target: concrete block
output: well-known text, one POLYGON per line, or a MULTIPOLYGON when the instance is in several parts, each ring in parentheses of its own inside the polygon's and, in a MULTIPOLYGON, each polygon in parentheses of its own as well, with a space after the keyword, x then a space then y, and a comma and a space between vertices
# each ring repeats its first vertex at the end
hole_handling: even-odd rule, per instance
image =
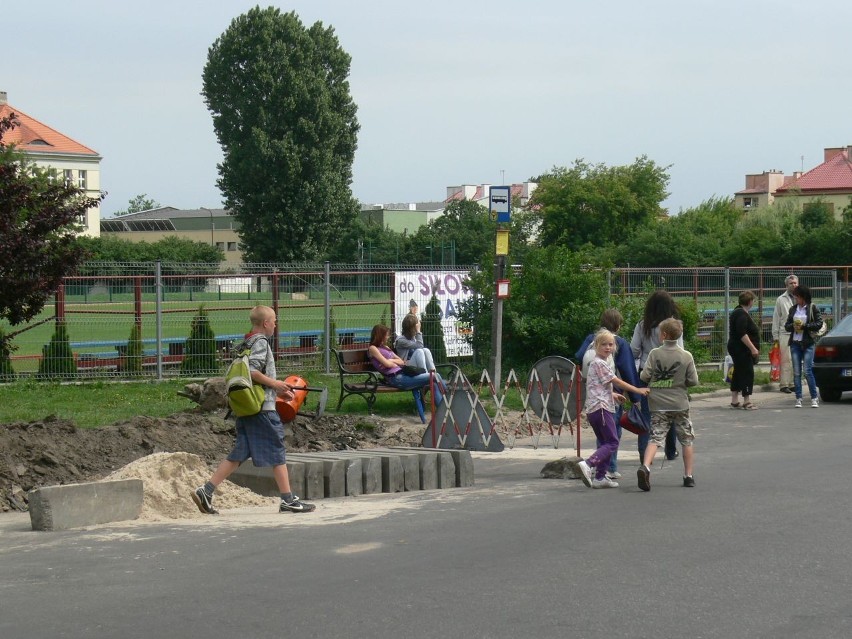
POLYGON ((449 453, 452 457, 455 465, 455 485, 458 487, 468 487, 474 485, 474 470, 473 461, 469 450, 459 449, 442 449, 424 448, 423 450, 449 453))
MULTIPOLYGON (((272 467, 255 467, 249 459, 241 465, 228 479, 234 483, 249 489, 261 496, 280 497, 280 493, 272 471, 272 467)), ((306 497, 305 491, 306 483, 306 463, 288 460, 287 464, 291 488, 292 492, 302 497, 306 497)))
POLYGON ((28 493, 29 509, 32 529, 43 531, 63 530, 110 522, 138 519, 143 505, 143 481, 139 479, 81 483, 37 488, 28 493))
POLYGON ((402 492, 405 490, 405 476, 400 455, 391 452, 386 449, 361 449, 357 451, 341 451, 342 453, 360 457, 362 460, 367 459, 378 459, 381 467, 381 492, 387 493, 402 492))
POLYGON ((305 484, 303 493, 295 493, 302 497, 313 500, 323 499, 325 494, 324 469, 324 465, 323 460, 302 458, 297 461, 304 464, 305 470, 305 484))
POLYGON ((346 495, 346 461, 340 458, 318 453, 304 454, 290 453, 287 458, 294 461, 300 461, 308 463, 318 461, 322 463, 323 481, 323 496, 326 498, 341 497, 346 495))
POLYGON ((474 485, 474 467, 472 458, 469 450, 452 450, 449 451, 452 456, 455 463, 456 477, 456 487, 469 487, 474 485))
POLYGON ((362 467, 363 463, 361 458, 352 458, 343 460, 345 464, 345 494, 349 496, 356 496, 364 494, 364 483, 362 467))
POLYGON ((405 491, 416 491, 421 489, 420 468, 420 460, 418 455, 408 452, 403 449, 376 449, 391 456, 395 456, 399 459, 403 472, 403 485, 405 491))
POLYGON ((445 451, 425 450, 401 447, 391 447, 390 450, 397 451, 405 455, 413 455, 418 459, 419 469, 420 489, 429 490, 455 487, 455 465, 450 454, 445 451), (442 457, 445 476, 442 481, 440 466, 442 457))
POLYGON ((382 492, 382 462, 380 457, 369 454, 363 454, 361 450, 349 450, 345 451, 335 451, 335 453, 345 459, 360 460, 362 473, 362 494, 373 494, 382 492))

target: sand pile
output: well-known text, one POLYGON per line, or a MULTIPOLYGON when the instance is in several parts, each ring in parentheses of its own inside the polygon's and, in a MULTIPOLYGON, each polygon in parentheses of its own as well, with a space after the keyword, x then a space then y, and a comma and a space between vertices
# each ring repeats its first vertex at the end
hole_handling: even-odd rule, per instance
MULTIPOLYGON (((191 497, 193 491, 208 480, 211 472, 206 463, 197 455, 183 452, 169 453, 155 453, 136 460, 104 478, 110 480, 136 478, 143 480, 144 504, 139 520, 150 521, 202 518, 208 516, 199 512, 191 497)), ((216 491, 213 504, 219 509, 226 509, 259 506, 268 506, 273 513, 278 499, 265 497, 225 480, 216 491)))

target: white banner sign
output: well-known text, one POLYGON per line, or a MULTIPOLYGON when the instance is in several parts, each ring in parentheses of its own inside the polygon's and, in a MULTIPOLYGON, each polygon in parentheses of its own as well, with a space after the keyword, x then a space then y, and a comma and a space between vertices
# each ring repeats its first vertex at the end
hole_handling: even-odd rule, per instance
POLYGON ((461 325, 458 320, 457 313, 461 302, 471 297, 473 293, 465 284, 467 277, 467 271, 404 271, 395 273, 396 283, 395 303, 396 309, 395 332, 400 335, 402 318, 410 311, 412 304, 416 304, 418 308, 418 316, 422 318, 429 302, 434 294, 441 309, 441 322, 448 357, 472 356, 472 346, 465 341, 465 334, 471 333, 470 327, 461 325))

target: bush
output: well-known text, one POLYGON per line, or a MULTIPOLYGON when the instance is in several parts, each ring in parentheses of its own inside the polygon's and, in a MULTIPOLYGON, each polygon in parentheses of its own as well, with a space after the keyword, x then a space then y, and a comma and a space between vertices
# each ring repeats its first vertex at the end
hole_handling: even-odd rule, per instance
POLYGON ((197 315, 192 319, 190 334, 186 341, 185 353, 181 368, 181 373, 192 374, 212 374, 218 370, 218 362, 215 335, 212 329, 208 314, 201 306, 197 315))
POLYGON ((127 345, 126 355, 119 360, 119 370, 129 373, 134 373, 138 374, 142 372, 143 352, 143 346, 141 336, 141 328, 138 324, 134 323, 130 333, 127 345))
POLYGON ((42 357, 38 367, 37 378, 54 378, 67 379, 76 377, 77 369, 70 343, 66 326, 64 322, 58 322, 50 343, 42 347, 42 357))
POLYGON ((0 381, 6 382, 14 380, 16 376, 10 359, 12 349, 4 331, 0 327, 0 381))
POLYGON ((442 312, 437 297, 433 295, 426 307, 422 317, 421 330, 425 347, 429 348, 432 354, 434 362, 439 363, 443 363, 447 361, 447 356, 446 347, 444 339, 443 328, 441 324, 442 312))

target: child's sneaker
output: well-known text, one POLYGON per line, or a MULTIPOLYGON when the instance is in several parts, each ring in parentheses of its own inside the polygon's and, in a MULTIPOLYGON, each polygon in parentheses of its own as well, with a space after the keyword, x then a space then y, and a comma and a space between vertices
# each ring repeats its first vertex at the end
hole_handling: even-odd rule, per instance
POLYGON ((601 479, 592 479, 592 488, 597 489, 612 488, 616 488, 620 485, 615 481, 606 476, 601 479))
POLYGON ((589 466, 585 461, 581 461, 577 464, 577 468, 580 473, 580 478, 587 487, 592 487, 592 482, 591 471, 589 466))
POLYGON ((695 487, 695 481, 693 477, 691 476, 685 476, 683 479, 683 486, 686 487, 695 487))
POLYGON ((191 496, 194 502, 201 512, 205 514, 219 514, 219 511, 214 508, 212 504, 212 495, 208 495, 205 491, 203 487, 199 487, 193 492, 191 496))
POLYGON ((283 513, 286 512, 305 513, 315 511, 316 506, 313 504, 302 502, 297 495, 293 495, 293 500, 289 502, 285 502, 282 500, 280 504, 279 512, 283 513))
POLYGON ((795 403, 795 407, 797 408, 801 408, 802 406, 802 400, 801 398, 797 398, 795 403))
POLYGON ((650 481, 650 469, 646 466, 642 464, 637 471, 638 486, 642 490, 647 492, 651 490, 650 481))
POLYGON ((611 471, 606 473, 606 477, 609 479, 613 480, 617 480, 622 478, 622 474, 620 472, 616 471, 611 471))
POLYGON ((816 408, 820 407, 819 406, 819 401, 817 397, 813 397, 811 401, 811 407, 816 408))

